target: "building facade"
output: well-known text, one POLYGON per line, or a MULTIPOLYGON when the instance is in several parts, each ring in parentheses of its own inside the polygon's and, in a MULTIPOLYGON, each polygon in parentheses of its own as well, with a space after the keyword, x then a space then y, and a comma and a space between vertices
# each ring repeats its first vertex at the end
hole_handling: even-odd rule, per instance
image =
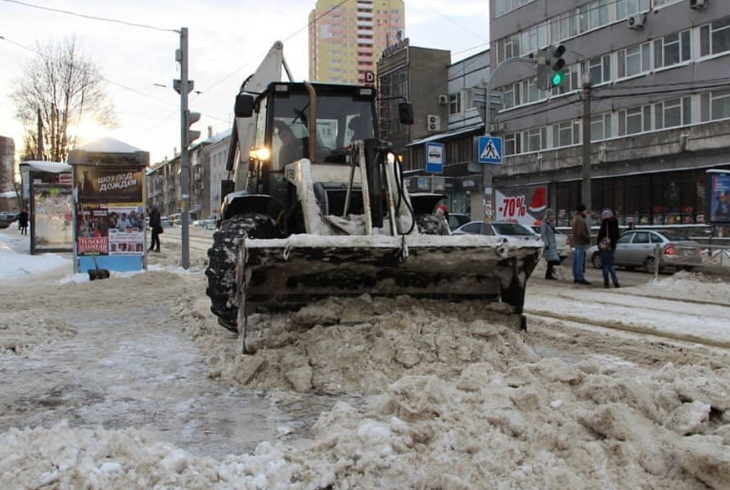
POLYGON ((354 84, 372 84, 378 55, 390 44, 401 37, 405 27, 405 8, 402 0, 357 0, 343 3, 339 0, 318 0, 309 17, 309 81, 354 84))
POLYGON ((584 97, 591 99, 589 113, 591 178, 591 208, 595 214, 604 208, 615 209, 623 225, 629 220, 642 224, 705 223, 709 198, 706 194, 706 169, 730 168, 730 2, 685 0, 499 0, 491 3, 491 61, 493 68, 508 58, 533 56, 540 47, 565 45, 566 79, 559 88, 539 90, 534 63, 512 63, 499 68, 492 85, 504 94, 504 105, 492 120, 491 130, 504 137, 504 163, 495 179, 495 188, 529 191, 537 186, 547 187, 548 203, 558 210, 559 224, 567 225, 571 212, 581 201, 581 185, 584 97))
MULTIPOLYGON (((472 219, 483 219, 483 193, 482 176, 479 171, 481 166, 476 163, 477 143, 478 139, 484 132, 484 122, 486 95, 486 83, 489 77, 490 54, 489 49, 447 66, 447 81, 446 90, 442 90, 436 95, 440 106, 444 107, 446 123, 439 132, 411 140, 408 144, 410 159, 412 163, 410 167, 409 190, 415 192, 432 190, 447 195, 450 212, 469 214, 472 219), (429 143, 444 144, 445 156, 443 174, 430 174, 425 171, 427 147, 429 143)), ((434 92, 422 93, 427 103, 434 96, 434 92)), ((414 100, 417 105, 421 102, 414 100)))

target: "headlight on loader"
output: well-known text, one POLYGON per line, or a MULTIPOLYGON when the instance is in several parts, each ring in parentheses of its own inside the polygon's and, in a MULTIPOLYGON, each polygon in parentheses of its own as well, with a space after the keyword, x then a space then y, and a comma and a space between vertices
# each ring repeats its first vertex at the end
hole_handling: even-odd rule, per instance
POLYGON ((250 158, 261 161, 267 161, 271 157, 271 153, 269 149, 265 147, 250 150, 250 158))

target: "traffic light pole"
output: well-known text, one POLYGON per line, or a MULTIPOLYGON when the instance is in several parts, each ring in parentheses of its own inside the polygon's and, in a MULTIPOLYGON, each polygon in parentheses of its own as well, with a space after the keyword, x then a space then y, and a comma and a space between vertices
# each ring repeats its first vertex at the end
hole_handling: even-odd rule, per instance
MULTIPOLYGON (((501 68, 506 65, 519 62, 536 64, 538 62, 532 58, 515 57, 507 59, 498 64, 491 72, 486 84, 485 121, 484 136, 491 136, 491 88, 494 77, 501 68)), ((482 183, 484 191, 483 206, 483 221, 490 224, 493 219, 495 206, 494 203, 493 178, 492 172, 490 164, 482 164, 482 183)))
POLYGON ((181 260, 183 269, 188 269, 190 265, 189 256, 189 214, 190 192, 190 172, 187 131, 188 131, 188 94, 190 90, 188 86, 188 28, 182 27, 180 33, 180 48, 179 59, 181 70, 180 78, 181 116, 181 147, 180 160, 181 164, 180 183, 182 207, 181 220, 182 229, 181 234, 182 256, 181 260))
POLYGON ((589 212, 592 212, 591 177, 591 87, 590 83, 584 83, 583 88, 583 107, 582 124, 583 134, 582 157, 582 201, 589 212))

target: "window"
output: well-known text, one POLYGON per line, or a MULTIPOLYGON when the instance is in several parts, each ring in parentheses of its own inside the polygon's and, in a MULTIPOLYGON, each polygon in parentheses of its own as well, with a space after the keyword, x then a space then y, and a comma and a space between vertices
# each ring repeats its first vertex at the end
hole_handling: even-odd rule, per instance
POLYGON ((716 120, 730 118, 730 90, 701 94, 701 121, 706 122, 712 120, 716 120))
POLYGON ((647 106, 628 109, 619 111, 619 135, 621 136, 640 133, 651 130, 651 106, 647 105, 647 106))
POLYGON ((592 85, 594 85, 610 81, 611 77, 611 70, 610 55, 606 55, 590 59, 587 63, 587 68, 590 75, 590 81, 592 85))
POLYGON ((590 3, 583 5, 579 8, 579 24, 580 32, 582 33, 608 24, 609 20, 609 13, 608 8, 609 4, 609 0, 597 0, 590 3))
POLYGON ((514 134, 505 135, 504 139, 505 149, 504 151, 506 156, 513 155, 521 153, 521 142, 522 138, 521 133, 512 133, 514 134))
POLYGON ((461 93, 449 94, 449 114, 457 114, 461 113, 461 93))
POLYGON ((700 27, 700 46, 701 56, 705 56, 730 51, 730 17, 728 17, 704 26, 700 27))
POLYGON ((691 97, 679 98, 669 100, 655 104, 655 125, 656 129, 669 128, 691 124, 691 97))
POLYGON ((553 125, 553 147, 557 148, 581 143, 580 142, 580 125, 578 121, 570 121, 553 125))
POLYGON ((681 62, 688 61, 691 57, 691 45, 690 41, 691 37, 689 29, 680 33, 667 36, 654 41, 654 67, 657 68, 675 65, 681 62))
POLYGON ((543 127, 544 128, 534 128, 523 132, 524 152, 530 152, 539 151, 546 148, 547 138, 547 128, 543 127))
POLYGON ((649 10, 649 0, 616 0, 617 20, 621 20, 635 14, 645 12, 649 10))
POLYGON ((650 43, 644 43, 644 44, 618 51, 618 78, 624 78, 640 74, 650 70, 651 59, 650 54, 651 50, 650 43))
POLYGON ((635 233, 634 238, 632 243, 637 244, 646 244, 650 243, 650 238, 649 233, 645 232, 639 232, 635 233))
POLYGON ((496 0, 495 9, 495 17, 499 17, 507 13, 520 7, 529 4, 535 0, 496 0))
POLYGON ((553 44, 577 35, 578 31, 579 17, 574 9, 550 20, 551 30, 551 39, 553 44))
POLYGON ((611 124, 611 113, 601 115, 591 118, 591 141, 593 142, 607 139, 612 137, 611 124))

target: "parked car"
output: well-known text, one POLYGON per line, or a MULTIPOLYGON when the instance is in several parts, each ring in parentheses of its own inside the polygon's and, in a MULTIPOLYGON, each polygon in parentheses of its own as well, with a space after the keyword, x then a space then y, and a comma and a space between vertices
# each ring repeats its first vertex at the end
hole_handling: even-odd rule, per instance
POLYGON ((207 230, 209 230, 216 229, 218 220, 215 218, 209 218, 201 221, 201 226, 207 230))
MULTIPOLYGON (((557 228, 555 231, 556 244, 559 257, 562 262, 572 251, 572 249, 568 242, 568 236, 559 230, 557 228)), ((534 232, 541 236, 541 230, 540 226, 531 226, 534 232)))
POLYGON ((8 228, 11 224, 17 220, 19 213, 15 212, 7 212, 3 211, 5 212, 0 212, 0 229, 8 228))
POLYGON ((524 225, 518 223, 504 222, 493 222, 487 225, 482 221, 472 221, 459 227, 452 231, 452 235, 475 234, 479 234, 502 237, 512 240, 533 240, 542 241, 539 234, 537 234, 530 228, 524 225))
MULTIPOLYGON (((631 270, 635 268, 643 268, 653 274, 657 265, 660 271, 665 268, 671 268, 690 271, 695 267, 702 264, 702 249, 700 244, 690 239, 687 230, 680 229, 658 230, 638 230, 625 231, 618 240, 615 256, 615 265, 631 270), (661 253, 656 257, 656 245, 660 246, 661 253)), ((595 268, 601 269, 601 258, 597 245, 588 249, 588 256, 595 268)))
POLYGON ((467 223, 471 220, 471 215, 464 213, 449 213, 448 223, 450 228, 452 231, 461 226, 467 223))

